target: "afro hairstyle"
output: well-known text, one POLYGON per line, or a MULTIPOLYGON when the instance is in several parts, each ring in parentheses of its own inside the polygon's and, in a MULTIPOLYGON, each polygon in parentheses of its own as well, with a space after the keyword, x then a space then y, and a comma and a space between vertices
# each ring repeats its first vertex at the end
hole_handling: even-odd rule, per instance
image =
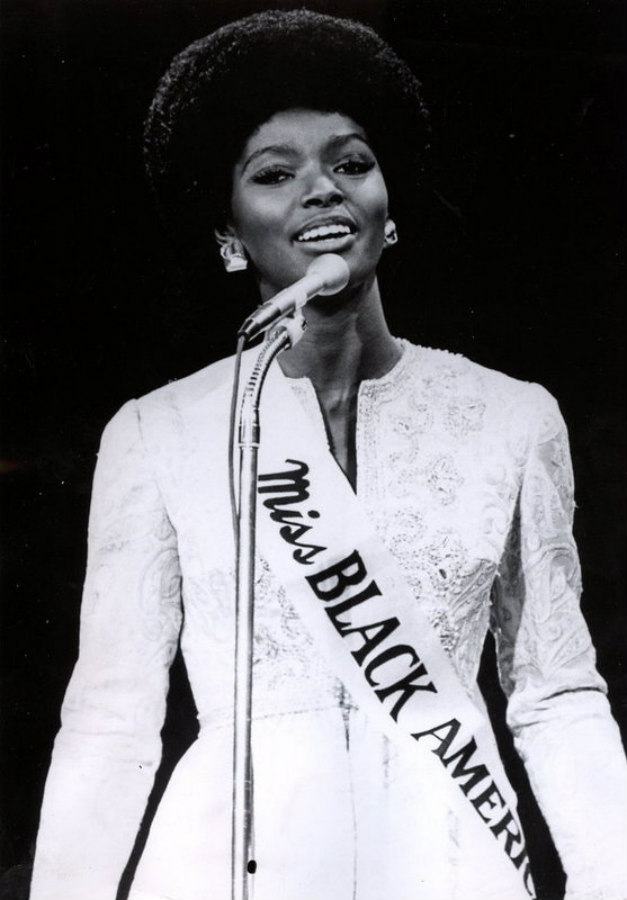
POLYGON ((371 28, 351 20, 300 9, 289 11, 267 11, 235 21, 196 41, 175 57, 159 84, 146 121, 144 149, 146 169, 160 215, 178 250, 195 255, 217 228, 223 227, 229 219, 233 167, 252 132, 276 113, 293 107, 346 114, 364 128, 379 160, 388 188, 391 212, 400 223, 415 210, 419 188, 425 184, 429 143, 429 122, 419 83, 409 68, 371 28))

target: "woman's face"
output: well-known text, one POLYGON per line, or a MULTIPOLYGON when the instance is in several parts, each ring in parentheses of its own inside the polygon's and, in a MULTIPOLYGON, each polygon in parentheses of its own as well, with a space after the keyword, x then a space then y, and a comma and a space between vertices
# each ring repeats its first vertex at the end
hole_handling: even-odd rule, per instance
POLYGON ((253 133, 234 169, 233 178, 231 227, 244 246, 259 276, 261 292, 264 299, 303 276, 308 265, 317 255, 330 252, 340 254, 349 265, 352 285, 358 285, 373 276, 383 248, 388 202, 386 186, 376 158, 361 127, 343 114, 293 109, 276 114, 253 133))

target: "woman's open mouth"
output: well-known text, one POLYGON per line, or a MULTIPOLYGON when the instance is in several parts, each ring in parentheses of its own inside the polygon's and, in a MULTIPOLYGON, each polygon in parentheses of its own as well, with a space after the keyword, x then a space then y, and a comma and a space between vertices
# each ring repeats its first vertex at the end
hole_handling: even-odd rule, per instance
POLYGON ((329 252, 333 252, 348 247, 354 242, 356 234, 356 226, 351 222, 345 221, 330 221, 318 224, 310 224, 299 231, 294 237, 294 241, 304 248, 329 252))

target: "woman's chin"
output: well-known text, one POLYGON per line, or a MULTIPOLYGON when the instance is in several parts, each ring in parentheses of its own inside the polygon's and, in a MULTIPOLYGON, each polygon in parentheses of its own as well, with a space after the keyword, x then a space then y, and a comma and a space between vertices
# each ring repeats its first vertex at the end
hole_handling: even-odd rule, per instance
POLYGON ((277 255, 274 262, 266 260, 257 268, 259 288, 263 301, 268 299, 296 282, 305 275, 310 264, 319 256, 329 253, 335 253, 342 256, 350 269, 350 278, 347 288, 340 293, 352 296, 365 286, 371 285, 376 275, 376 270, 381 254, 365 253, 356 241, 354 235, 346 235, 339 239, 327 240, 305 243, 293 242, 289 254, 277 255))

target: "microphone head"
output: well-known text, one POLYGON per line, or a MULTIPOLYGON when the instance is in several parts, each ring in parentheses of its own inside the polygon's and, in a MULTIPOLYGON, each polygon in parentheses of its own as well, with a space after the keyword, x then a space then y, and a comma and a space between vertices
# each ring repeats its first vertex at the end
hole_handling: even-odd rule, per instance
POLYGON ((348 283, 350 275, 349 266, 343 258, 337 254, 327 253, 315 258, 310 264, 307 269, 306 277, 312 277, 321 282, 323 286, 317 291, 317 295, 333 295, 344 289, 348 283))

